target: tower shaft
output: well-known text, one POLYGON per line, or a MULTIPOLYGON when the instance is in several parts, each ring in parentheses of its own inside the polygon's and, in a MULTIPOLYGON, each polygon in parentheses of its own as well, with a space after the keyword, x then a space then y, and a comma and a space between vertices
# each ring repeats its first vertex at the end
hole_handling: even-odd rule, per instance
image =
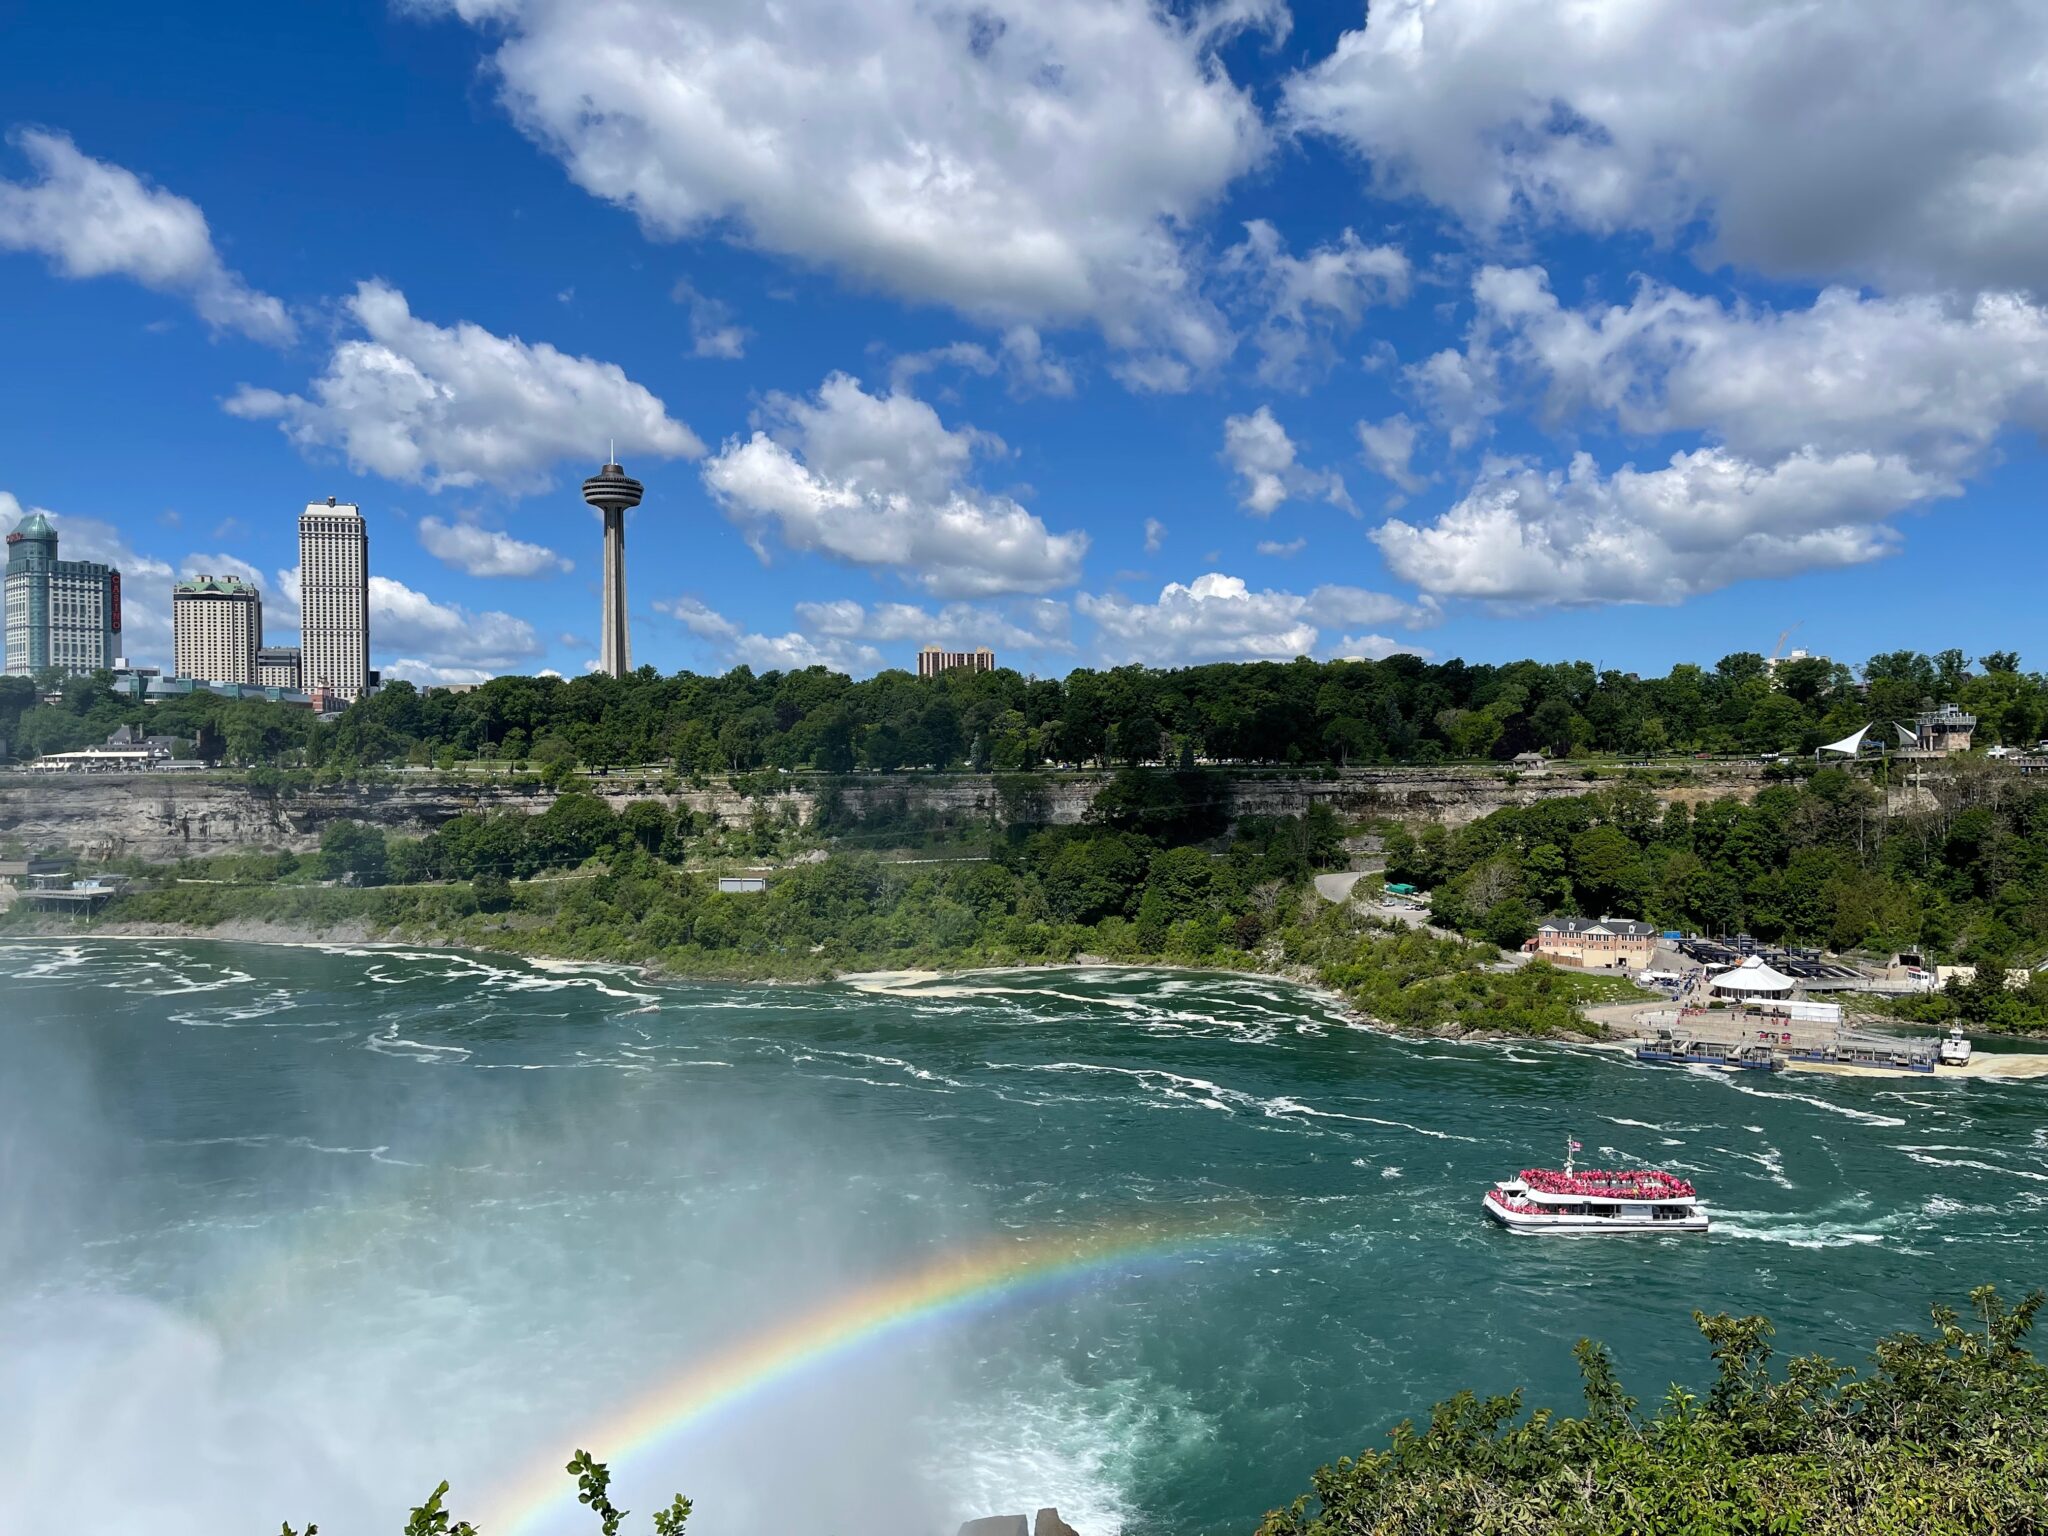
POLYGON ((622 677, 632 670, 627 614, 624 536, 625 508, 605 508, 604 527, 602 622, 600 670, 613 677, 622 677))

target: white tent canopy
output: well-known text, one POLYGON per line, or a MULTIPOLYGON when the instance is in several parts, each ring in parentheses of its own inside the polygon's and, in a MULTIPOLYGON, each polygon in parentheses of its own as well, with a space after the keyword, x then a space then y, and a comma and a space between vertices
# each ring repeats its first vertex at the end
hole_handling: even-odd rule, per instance
POLYGON ((1863 728, 1837 742, 1819 747, 1816 752, 1816 757, 1830 752, 1852 757, 1857 756, 1864 739, 1871 729, 1871 725, 1866 724, 1863 728))
POLYGON ((1739 965, 1713 978, 1711 984, 1713 990, 1749 994, 1790 992, 1797 984, 1794 979, 1777 971, 1755 956, 1751 956, 1739 965))

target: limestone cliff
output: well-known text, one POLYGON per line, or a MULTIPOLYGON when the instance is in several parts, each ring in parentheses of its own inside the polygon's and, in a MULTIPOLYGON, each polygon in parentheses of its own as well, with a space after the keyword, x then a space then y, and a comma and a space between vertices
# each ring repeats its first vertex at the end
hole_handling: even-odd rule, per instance
MULTIPOLYGON (((240 849, 310 850, 328 823, 345 818, 370 822, 402 835, 422 835, 462 812, 498 810, 542 811, 556 798, 552 790, 474 783, 423 771, 377 785, 340 787, 274 797, 257 794, 230 775, 0 775, 0 837, 37 851, 61 849, 91 858, 135 857, 155 862, 240 849)), ((1250 774, 1229 780, 1230 815, 1295 815, 1320 802, 1348 817, 1369 816, 1460 826, 1501 807, 1585 792, 1594 787, 1573 770, 1514 777, 1489 769, 1466 767, 1357 768, 1333 777, 1250 774)), ((854 814, 892 806, 1002 820, 1003 799, 994 776, 973 774, 862 775, 839 781, 837 791, 854 814)), ((730 823, 744 823, 758 807, 809 822, 827 786, 820 779, 792 777, 789 793, 755 799, 721 784, 664 795, 656 779, 615 772, 585 785, 617 808, 634 799, 655 799, 730 823)), ((1059 825, 1078 822, 1108 777, 1090 773, 1033 776, 1034 814, 1059 825)), ((1655 789, 1662 801, 1753 795, 1762 783, 1754 764, 1705 764, 1688 782, 1655 789)))

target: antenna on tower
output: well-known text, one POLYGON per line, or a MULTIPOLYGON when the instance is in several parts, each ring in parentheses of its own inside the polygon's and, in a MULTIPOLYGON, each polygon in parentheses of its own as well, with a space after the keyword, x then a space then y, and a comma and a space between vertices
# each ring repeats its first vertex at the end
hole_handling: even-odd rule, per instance
POLYGON ((614 436, 610 441, 610 447, 609 449, 610 455, 606 463, 618 463, 616 453, 616 440, 614 436))

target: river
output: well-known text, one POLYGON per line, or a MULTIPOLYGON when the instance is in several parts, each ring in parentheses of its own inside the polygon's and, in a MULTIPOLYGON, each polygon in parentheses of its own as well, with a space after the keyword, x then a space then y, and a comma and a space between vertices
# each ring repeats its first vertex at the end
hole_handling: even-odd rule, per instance
POLYGON ((1709 1374, 1691 1309, 1769 1312, 1782 1348, 1860 1357, 1867 1341, 1986 1280, 2016 1291, 2048 1274, 2048 1123, 2041 1084, 1726 1075, 1653 1067, 1601 1050, 1402 1041, 1348 1027, 1314 995, 1258 978, 1105 969, 984 974, 906 990, 648 984, 629 973, 433 951, 96 940, 0 944, 0 1526, 203 1536, 318 1520, 324 1536, 389 1536, 442 1476, 455 1510, 497 1536, 597 1529, 587 1513, 543 1497, 578 1439, 614 1464, 631 1531, 673 1490, 697 1500, 691 1535, 948 1536, 963 1517, 1056 1505, 1085 1536, 1247 1533, 1322 1461, 1382 1441, 1393 1422, 1464 1386, 1575 1407, 1574 1339, 1604 1338, 1638 1397, 1709 1374), (1716 1212, 1711 1237, 1567 1241, 1509 1237, 1479 1217, 1488 1179, 1560 1156, 1571 1134, 1592 1163, 1655 1162, 1692 1176, 1716 1212))

